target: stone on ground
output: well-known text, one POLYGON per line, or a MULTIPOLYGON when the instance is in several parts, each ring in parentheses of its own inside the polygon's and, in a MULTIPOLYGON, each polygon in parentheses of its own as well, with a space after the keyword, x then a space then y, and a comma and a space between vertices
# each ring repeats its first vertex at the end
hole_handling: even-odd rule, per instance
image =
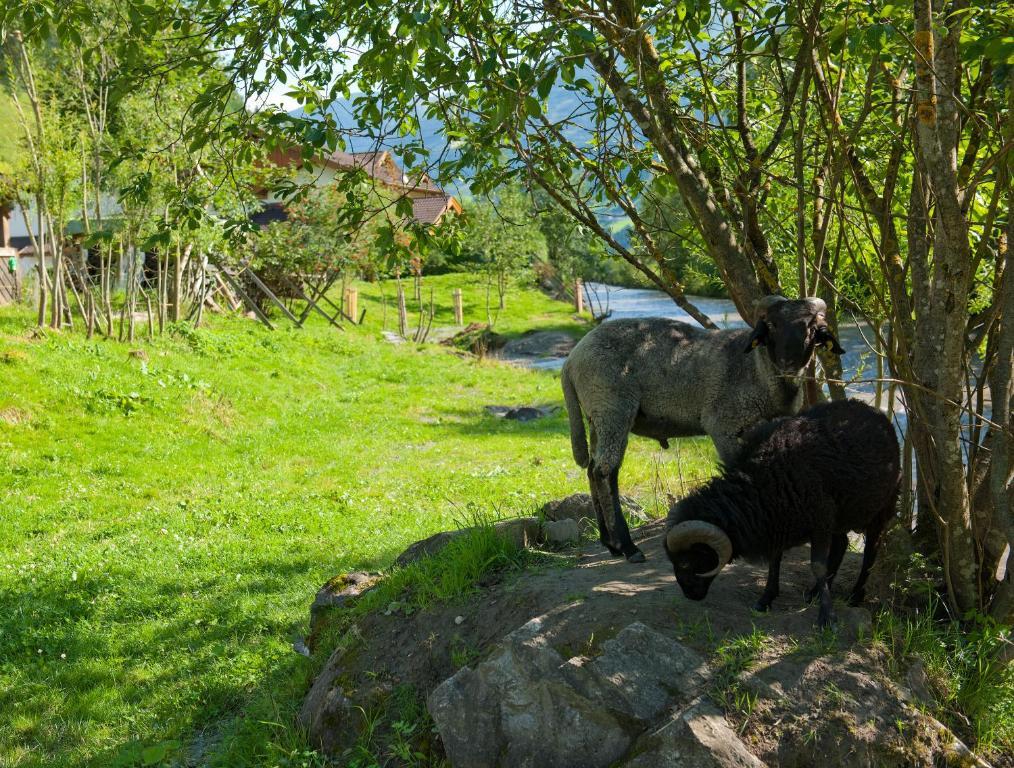
POLYGON ((403 567, 426 557, 436 554, 454 539, 463 534, 468 529, 461 529, 450 531, 442 531, 414 543, 404 550, 395 560, 395 566, 403 567))
POLYGON ((539 520, 534 517, 523 517, 499 521, 494 524, 494 529, 500 536, 513 543, 517 548, 521 549, 533 546, 540 538, 541 526, 539 520))
POLYGON ((507 358, 540 357, 566 357, 577 343, 574 337, 563 331, 536 331, 525 334, 519 338, 510 340, 502 347, 501 356, 507 358))
POLYGON ((557 521, 548 521, 544 523, 542 528, 545 541, 552 544, 562 545, 576 543, 580 538, 580 529, 577 521, 570 519, 565 519, 557 521))
MULTIPOLYGON (((576 493, 561 499, 548 502, 540 509, 541 513, 546 520, 557 521, 565 519, 572 519, 586 526, 596 524, 596 516, 590 494, 586 493, 576 493)), ((620 495, 621 506, 628 521, 647 522, 649 518, 644 512, 643 508, 631 497, 620 495)))
POLYGON ((764 764, 750 752, 742 741, 729 726, 720 710, 705 700, 701 700, 682 712, 638 743, 636 757, 626 764, 627 768, 763 768, 764 764))
MULTIPOLYGON (((709 677, 702 657, 677 641, 636 621, 601 646, 601 653, 591 659, 580 655, 567 660, 545 640, 547 616, 532 620, 508 636, 494 655, 474 668, 465 667, 435 689, 428 699, 428 706, 451 764, 457 768, 508 766, 605 768, 622 760, 639 736, 670 710, 686 707, 701 691, 709 677)), ((724 740, 723 750, 732 756, 750 754, 720 716, 715 723, 691 712, 681 728, 662 728, 663 735, 645 746, 644 751, 685 743, 687 753, 707 751, 710 741, 724 740)), ((714 762, 699 765, 736 766, 752 764, 721 760, 721 752, 714 762)))
POLYGON ((318 591, 310 610, 310 635, 313 636, 318 628, 323 612, 329 609, 339 607, 356 598, 376 583, 379 575, 362 572, 356 572, 347 574, 342 574, 325 583, 318 591))

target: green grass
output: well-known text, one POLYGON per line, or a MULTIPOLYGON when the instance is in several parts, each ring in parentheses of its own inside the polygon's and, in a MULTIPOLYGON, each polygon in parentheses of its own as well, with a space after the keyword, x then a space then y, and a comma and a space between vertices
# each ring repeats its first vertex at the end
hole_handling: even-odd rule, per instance
POLYGON ((727 712, 735 712, 745 720, 740 731, 753 712, 757 702, 757 695, 744 687, 739 679, 742 674, 753 667, 769 638, 764 632, 755 627, 750 633, 723 639, 716 647, 712 662, 715 669, 715 673, 710 694, 727 712))
POLYGON ((981 616, 973 624, 934 620, 935 607, 931 602, 925 613, 904 616, 882 610, 875 618, 872 640, 886 651, 891 672, 903 682, 909 666, 917 659, 922 661, 936 702, 929 711, 952 729, 982 755, 1011 755, 1014 751, 1014 666, 1002 658, 1005 648, 1011 641, 1011 630, 981 616))
MULTIPOLYGON (((512 287, 506 295, 506 307, 495 320, 494 331, 510 336, 518 335, 529 330, 564 330, 578 337, 590 330, 590 313, 578 318, 571 304, 549 299, 539 292, 512 287)), ((487 323, 485 285, 482 276, 463 273, 451 273, 444 275, 424 277, 422 283, 423 308, 428 312, 431 290, 435 312, 432 327, 452 326, 454 322, 453 309, 453 290, 462 290, 463 318, 465 323, 487 323)), ((393 280, 380 283, 358 283, 360 312, 365 308, 364 328, 397 330, 396 285, 393 280), (385 325, 384 304, 385 300, 387 305, 385 325)), ((405 292, 409 328, 414 329, 419 323, 419 306, 414 297, 414 280, 410 277, 401 280, 405 292)), ((496 315, 497 298, 495 288, 491 296, 493 314, 496 315)))
MULTIPOLYGON (((291 651, 291 642, 307 630, 308 607, 318 586, 339 572, 382 569, 410 542, 482 515, 529 514, 545 501, 584 489, 583 474, 571 460, 565 414, 521 425, 484 415, 484 404, 562 403, 557 376, 459 357, 442 348, 390 344, 380 339, 369 286, 362 286, 368 324, 342 332, 321 324, 271 333, 245 319, 214 317, 206 330, 181 329, 153 342, 137 342, 148 360, 131 357, 128 345, 65 333, 30 339, 31 312, 7 307, 0 316, 0 766, 100 766, 191 763, 233 766, 315 764, 292 721, 315 664, 291 651)), ((658 462, 656 444, 634 439, 621 475, 621 486, 649 505, 711 471, 712 449, 706 440, 682 441, 680 461, 658 462)), ((568 307, 532 291, 513 291, 500 326, 511 333, 542 327, 581 328, 568 307)), ((477 290, 474 278, 427 278, 448 313, 453 286, 477 290)), ((462 582, 432 574, 434 598, 462 589, 462 582)))

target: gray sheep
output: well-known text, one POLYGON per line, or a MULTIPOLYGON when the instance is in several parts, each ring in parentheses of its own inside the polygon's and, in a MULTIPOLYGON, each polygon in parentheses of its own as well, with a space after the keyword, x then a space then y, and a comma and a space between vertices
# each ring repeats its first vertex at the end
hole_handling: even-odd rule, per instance
POLYGON ((769 561, 768 584, 754 608, 766 612, 778 594, 780 564, 783 550, 809 542, 812 568, 816 581, 807 598, 820 597, 819 625, 825 627, 832 619, 831 585, 848 545, 850 530, 865 534, 865 548, 861 571, 849 599, 853 606, 863 602, 866 578, 876 557, 878 538, 895 512, 900 480, 899 446, 894 428, 884 414, 857 400, 819 404, 795 417, 784 418, 759 426, 747 439, 743 453, 722 475, 675 504, 668 515, 665 549, 684 594, 695 601, 703 599, 717 573, 734 557, 769 561))
POLYGON ((629 562, 642 562, 645 556, 633 543, 619 503, 618 476, 630 433, 652 438, 667 448, 669 438, 707 434, 712 438, 722 463, 732 462, 739 453, 743 434, 762 421, 799 412, 803 402, 802 376, 818 344, 841 355, 843 351, 826 326, 826 303, 816 298, 792 300, 770 295, 757 304, 755 329, 711 331, 666 318, 626 319, 606 322, 587 334, 574 348, 562 369, 562 385, 570 422, 572 449, 577 465, 586 467, 602 543, 616 556, 625 556, 629 562), (591 444, 589 450, 582 413, 588 418, 591 444))

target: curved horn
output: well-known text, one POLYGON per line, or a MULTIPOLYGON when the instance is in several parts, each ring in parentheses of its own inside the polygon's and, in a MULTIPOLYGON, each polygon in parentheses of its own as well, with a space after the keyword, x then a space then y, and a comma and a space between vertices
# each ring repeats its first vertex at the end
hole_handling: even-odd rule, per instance
POLYGON ((697 542, 703 544, 714 550, 718 558, 718 564, 716 568, 706 573, 697 574, 704 577, 714 576, 732 559, 732 544, 727 534, 718 526, 699 520, 691 520, 673 526, 668 532, 666 538, 666 547, 671 552, 684 551, 697 542))
POLYGON ((787 301, 786 298, 780 295, 768 295, 758 300, 755 304, 755 314, 758 320, 763 319, 770 308, 777 304, 787 301))
POLYGON ((826 315, 827 307, 825 300, 815 297, 806 297, 804 300, 814 315, 826 315))

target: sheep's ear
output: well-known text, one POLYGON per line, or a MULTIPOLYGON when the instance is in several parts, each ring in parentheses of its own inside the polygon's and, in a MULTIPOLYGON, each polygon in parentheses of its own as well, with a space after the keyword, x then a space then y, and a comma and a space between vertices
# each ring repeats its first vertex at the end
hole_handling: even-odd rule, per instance
POLYGON ((749 339, 746 347, 743 353, 748 353, 759 346, 767 343, 769 330, 765 321, 760 320, 756 325, 749 339))
POLYGON ((818 346, 822 346, 829 351, 836 355, 841 355, 846 352, 840 345, 837 340, 830 332, 826 326, 821 326, 817 328, 815 335, 815 341, 818 346))

